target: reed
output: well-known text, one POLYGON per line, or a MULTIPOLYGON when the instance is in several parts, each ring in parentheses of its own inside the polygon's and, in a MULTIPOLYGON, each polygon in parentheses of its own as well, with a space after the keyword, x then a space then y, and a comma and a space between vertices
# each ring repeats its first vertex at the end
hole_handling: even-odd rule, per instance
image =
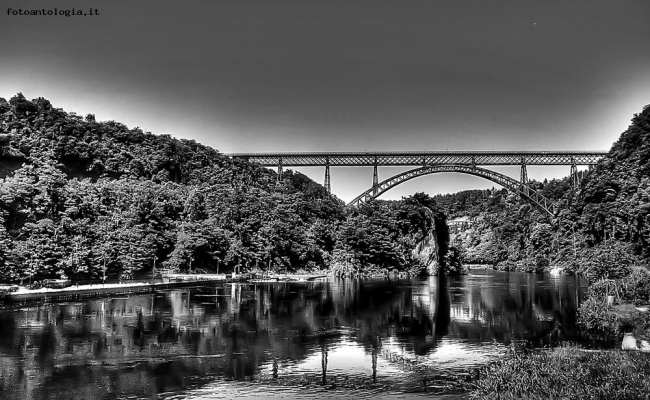
POLYGON ((650 399, 650 354, 635 352, 626 352, 618 350, 586 350, 570 345, 564 345, 556 349, 540 350, 517 354, 513 354, 508 358, 479 370, 475 380, 469 384, 470 398, 477 399, 642 399, 650 399))

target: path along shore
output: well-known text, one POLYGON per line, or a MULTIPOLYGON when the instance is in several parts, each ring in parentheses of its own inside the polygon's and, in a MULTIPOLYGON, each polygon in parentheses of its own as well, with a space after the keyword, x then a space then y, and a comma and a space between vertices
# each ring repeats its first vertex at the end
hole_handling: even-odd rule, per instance
POLYGON ((159 290, 171 289, 180 287, 199 286, 221 283, 246 283, 269 282, 304 282, 326 277, 328 275, 299 275, 295 274, 271 276, 260 278, 241 275, 237 276, 209 274, 172 274, 164 277, 162 282, 141 282, 75 285, 63 288, 49 288, 29 289, 25 287, 19 287, 18 290, 0 295, 5 302, 52 301, 75 300, 88 298, 127 294, 138 294, 149 293, 159 290))

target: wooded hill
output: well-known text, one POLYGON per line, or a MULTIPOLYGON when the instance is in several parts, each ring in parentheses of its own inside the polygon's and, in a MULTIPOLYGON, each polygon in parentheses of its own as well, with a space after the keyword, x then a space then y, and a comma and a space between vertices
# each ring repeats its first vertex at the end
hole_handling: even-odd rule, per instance
POLYGON ((327 194, 324 188, 300 173, 286 171, 280 184, 274 171, 240 160, 233 160, 208 147, 191 140, 175 139, 168 135, 156 135, 112 121, 99 122, 90 114, 84 117, 55 108, 45 98, 30 100, 19 94, 8 100, 0 99, 0 144, 2 148, 1 166, 4 177, 0 185, 0 281, 33 281, 45 278, 68 277, 79 279, 130 278, 151 270, 153 266, 189 271, 197 269, 214 272, 284 271, 288 270, 330 268, 333 259, 358 261, 357 273, 373 270, 419 271, 424 267, 412 259, 411 251, 433 222, 426 222, 431 215, 445 222, 434 202, 395 202, 349 211, 340 200, 327 194))
POLYGON ((576 190, 572 190, 569 179, 530 183, 546 196, 557 201, 561 210, 551 219, 505 191, 469 191, 435 197, 450 217, 467 216, 474 219, 471 227, 457 235, 452 243, 461 249, 465 261, 491 263, 502 269, 542 270, 551 265, 565 266, 574 271, 583 271, 593 278, 619 274, 632 264, 647 265, 650 254, 650 106, 645 106, 640 114, 635 114, 629 127, 614 144, 608 154, 586 173, 576 190), (617 265, 621 272, 609 271, 617 265))

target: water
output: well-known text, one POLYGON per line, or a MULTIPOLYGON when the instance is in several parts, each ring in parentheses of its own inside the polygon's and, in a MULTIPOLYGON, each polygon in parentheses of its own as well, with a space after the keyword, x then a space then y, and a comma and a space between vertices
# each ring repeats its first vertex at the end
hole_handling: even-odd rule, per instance
POLYGON ((579 338, 574 313, 583 296, 584 284, 575 278, 486 271, 473 271, 469 276, 440 281, 437 277, 402 280, 349 280, 335 279, 304 283, 232 284, 169 291, 156 294, 100 299, 78 302, 15 306, 0 308, 0 397, 8 399, 129 399, 133 398, 194 399, 290 399, 365 398, 394 399, 463 397, 463 382, 473 370, 521 346, 540 346, 579 338))

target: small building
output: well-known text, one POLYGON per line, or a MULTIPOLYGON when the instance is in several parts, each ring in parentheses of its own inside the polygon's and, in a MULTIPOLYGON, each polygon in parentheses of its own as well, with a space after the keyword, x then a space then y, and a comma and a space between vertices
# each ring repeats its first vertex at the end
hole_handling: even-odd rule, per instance
POLYGON ((455 232, 464 230, 468 228, 473 224, 474 220, 467 216, 463 216, 447 221, 447 224, 450 229, 451 232, 455 232))

